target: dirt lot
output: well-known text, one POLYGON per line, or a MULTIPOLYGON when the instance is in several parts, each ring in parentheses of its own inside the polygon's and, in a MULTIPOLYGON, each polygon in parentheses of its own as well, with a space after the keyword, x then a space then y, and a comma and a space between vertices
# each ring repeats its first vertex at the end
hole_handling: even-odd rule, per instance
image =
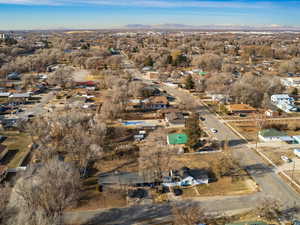
POLYGON ((234 128, 249 141, 256 141, 257 129, 259 129, 255 126, 254 122, 230 122, 229 125, 230 125, 234 128))
POLYGON ((83 182, 83 194, 78 206, 74 209, 71 210, 92 210, 104 208, 114 208, 123 207, 127 204, 125 191, 119 190, 104 190, 104 192, 99 192, 97 188, 97 177, 95 176, 96 177, 91 177, 87 179, 83 182))
POLYGON ((286 156, 291 159, 295 157, 295 155, 293 153, 293 149, 283 148, 272 148, 264 147, 259 150, 264 154, 274 163, 278 166, 280 166, 284 164, 285 163, 281 158, 281 156, 286 156))

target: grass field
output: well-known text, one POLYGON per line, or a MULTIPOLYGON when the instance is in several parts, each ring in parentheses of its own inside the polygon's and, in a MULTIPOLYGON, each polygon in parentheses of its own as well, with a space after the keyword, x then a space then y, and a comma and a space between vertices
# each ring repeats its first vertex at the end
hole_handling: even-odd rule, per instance
POLYGON ((8 150, 7 156, 5 156, 3 160, 3 164, 6 164, 9 168, 13 168, 17 167, 20 161, 25 155, 27 152, 29 148, 27 147, 30 145, 31 141, 30 137, 25 133, 21 133, 17 131, 7 131, 3 132, 0 132, 0 135, 6 136, 7 138, 3 143, 3 145, 7 146, 8 150))

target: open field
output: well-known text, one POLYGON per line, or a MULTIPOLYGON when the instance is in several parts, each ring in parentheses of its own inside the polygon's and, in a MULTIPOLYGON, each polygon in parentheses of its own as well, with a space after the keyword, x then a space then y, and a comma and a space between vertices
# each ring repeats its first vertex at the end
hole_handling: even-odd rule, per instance
POLYGON ((3 143, 3 145, 6 145, 9 151, 8 152, 6 156, 2 159, 3 163, 4 164, 8 166, 10 168, 14 168, 18 166, 20 161, 26 154, 28 150, 28 147, 31 142, 31 140, 28 134, 15 131, 7 131, 3 132, 0 132, 0 135, 6 136, 7 138, 3 143))
POLYGON ((285 163, 281 158, 281 156, 286 156, 291 159, 295 156, 292 149, 276 148, 270 148, 264 147, 259 150, 264 154, 274 163, 278 166, 279 166, 285 163))
POLYGON ((215 182, 210 183, 207 185, 199 185, 195 187, 191 188, 187 188, 183 189, 183 198, 198 197, 220 196, 224 196, 243 195, 250 194, 257 191, 257 187, 253 180, 249 179, 250 178, 245 179, 241 179, 236 181, 233 181, 231 177, 224 177, 215 182))

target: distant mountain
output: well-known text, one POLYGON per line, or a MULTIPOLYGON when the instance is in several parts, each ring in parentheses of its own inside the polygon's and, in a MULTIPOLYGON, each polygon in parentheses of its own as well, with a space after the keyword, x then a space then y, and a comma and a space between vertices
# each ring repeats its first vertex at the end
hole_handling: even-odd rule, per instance
POLYGON ((181 24, 163 24, 153 25, 133 24, 129 24, 124 27, 126 29, 175 29, 202 30, 235 30, 262 31, 300 31, 300 27, 287 26, 275 25, 256 26, 238 25, 205 25, 197 26, 181 24))
POLYGON ((150 29, 153 27, 150 25, 136 24, 129 24, 125 26, 125 28, 132 29, 150 29))

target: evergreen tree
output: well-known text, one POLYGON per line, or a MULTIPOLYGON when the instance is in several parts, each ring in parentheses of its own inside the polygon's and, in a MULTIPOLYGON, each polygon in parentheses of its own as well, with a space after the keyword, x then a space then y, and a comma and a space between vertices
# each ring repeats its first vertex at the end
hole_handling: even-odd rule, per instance
POLYGON ((186 89, 192 89, 196 86, 195 85, 194 81, 191 75, 189 75, 186 77, 185 84, 186 89))
POLYGON ((151 66, 151 68, 154 64, 154 62, 152 58, 150 57, 152 56, 149 56, 145 59, 144 64, 146 66, 151 66))
POLYGON ((192 113, 190 117, 186 120, 185 128, 186 128, 185 132, 188 136, 188 141, 187 145, 191 148, 195 147, 199 140, 199 138, 203 136, 203 132, 200 127, 199 122, 199 115, 196 113, 192 113))

